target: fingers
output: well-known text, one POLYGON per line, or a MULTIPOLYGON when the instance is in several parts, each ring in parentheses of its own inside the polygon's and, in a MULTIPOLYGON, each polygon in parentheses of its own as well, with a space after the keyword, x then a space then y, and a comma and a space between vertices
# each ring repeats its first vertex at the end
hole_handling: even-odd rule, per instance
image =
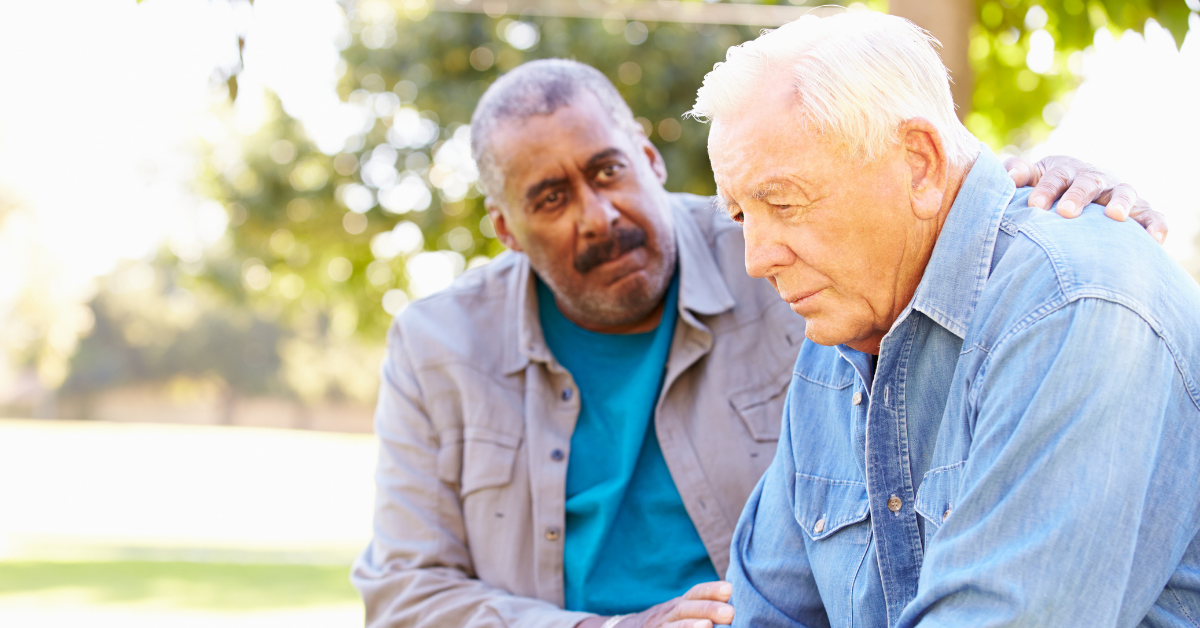
POLYGON ((1108 194, 1109 198, 1106 207, 1105 212, 1108 217, 1118 221, 1124 221, 1128 216, 1138 202, 1137 194, 1132 187, 1124 183, 1119 184, 1108 194))
POLYGON ((1133 208, 1128 215, 1138 223, 1143 226, 1150 235, 1156 239, 1160 244, 1164 243, 1169 230, 1165 217, 1160 213, 1152 209, 1145 201, 1140 200, 1132 206, 1133 208))
MULTIPOLYGON (((1029 206, 1044 209, 1049 209, 1052 203, 1070 189, 1076 179, 1076 170, 1060 166, 1048 169, 1039 179, 1029 197, 1029 206)), ((1064 198, 1063 202, 1067 203, 1066 210, 1071 211, 1078 207, 1077 202, 1070 198, 1064 198)), ((1064 208, 1060 202, 1059 213, 1063 214, 1064 208)))
POLYGON ((677 604, 667 619, 671 621, 688 619, 697 620, 708 620, 715 624, 727 624, 732 621, 734 614, 734 609, 730 604, 709 600, 690 600, 684 599, 677 604))
POLYGON ((701 583, 694 586, 682 597, 687 600, 713 600, 721 602, 726 602, 730 599, 732 592, 732 585, 728 582, 719 581, 701 583))
POLYGON ((713 628, 714 624, 708 620, 701 620, 688 619, 684 620, 676 621, 663 625, 663 628, 713 628))
MULTIPOLYGON (((1070 219, 1079 216, 1085 207, 1106 192, 1106 182, 1102 174, 1091 170, 1076 172, 1068 190, 1063 194, 1056 207, 1057 213, 1070 219)), ((1124 207, 1133 207, 1131 203, 1124 207)), ((1128 188, 1131 193, 1132 188, 1128 188)), ((1120 220, 1124 220, 1123 216, 1120 220)))
POLYGON ((1017 157, 1010 157, 1004 161, 1004 167, 1018 188, 1037 184, 1034 169, 1025 161, 1017 157))

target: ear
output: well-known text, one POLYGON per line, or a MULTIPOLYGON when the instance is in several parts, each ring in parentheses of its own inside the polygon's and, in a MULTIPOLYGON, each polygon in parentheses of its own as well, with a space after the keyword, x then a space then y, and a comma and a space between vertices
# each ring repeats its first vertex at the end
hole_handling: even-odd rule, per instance
POLYGON ((490 196, 484 199, 485 208, 492 221, 497 237, 505 246, 511 250, 521 252, 522 248, 510 229, 505 214, 497 203, 490 196))
POLYGON ((644 134, 639 132, 636 137, 643 144, 643 151, 647 159, 652 170, 655 174, 660 184, 665 184, 667 177, 667 172, 663 158, 655 146, 644 134))
POLYGON ((942 139, 936 128, 925 118, 913 118, 901 125, 901 138, 906 162, 909 168, 910 184, 910 199, 913 212, 920 220, 929 220, 934 218, 941 212, 949 174, 949 166, 942 139))

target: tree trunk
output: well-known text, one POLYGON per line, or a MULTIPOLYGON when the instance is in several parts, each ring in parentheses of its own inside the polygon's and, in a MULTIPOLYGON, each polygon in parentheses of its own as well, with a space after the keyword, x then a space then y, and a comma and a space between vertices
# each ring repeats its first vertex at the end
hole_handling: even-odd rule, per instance
POLYGON ((906 18, 928 31, 942 43, 942 60, 949 70, 952 81, 951 89, 960 119, 970 112, 973 92, 973 77, 968 59, 969 32, 976 19, 976 3, 972 0, 889 0, 889 10, 891 14, 906 18))

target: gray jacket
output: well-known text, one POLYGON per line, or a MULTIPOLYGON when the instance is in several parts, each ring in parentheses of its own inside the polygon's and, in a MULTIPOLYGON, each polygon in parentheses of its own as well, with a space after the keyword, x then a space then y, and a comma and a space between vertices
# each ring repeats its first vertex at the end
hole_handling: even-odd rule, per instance
MULTIPOLYGON (((429 628, 540 627, 570 628, 589 615, 563 610, 563 537, 566 470, 580 400, 573 379, 548 351, 540 328, 533 275, 525 255, 508 252, 482 268, 466 273, 447 289, 410 305, 391 325, 375 421, 380 442, 373 541, 353 566, 352 581, 364 598, 368 626, 429 628)), ((654 424, 666 463, 718 574, 728 568, 730 539, 744 502, 774 455, 785 393, 805 326, 767 282, 746 276, 742 230, 700 196, 672 194, 680 278, 678 317, 654 424)))

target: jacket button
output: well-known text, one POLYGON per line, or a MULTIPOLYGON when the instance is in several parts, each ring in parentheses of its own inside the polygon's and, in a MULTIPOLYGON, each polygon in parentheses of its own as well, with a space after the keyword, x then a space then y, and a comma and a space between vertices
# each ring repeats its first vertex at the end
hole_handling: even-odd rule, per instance
POLYGON ((550 456, 553 461, 561 461, 564 457, 564 452, 560 449, 555 449, 551 452, 550 456))
POLYGON ((853 395, 852 400, 852 404, 856 406, 861 404, 862 400, 862 392, 856 391, 853 395))
POLYGON ((825 528, 825 519, 821 518, 815 523, 813 530, 814 534, 819 534, 823 532, 825 528))
POLYGON ((900 498, 894 495, 892 495, 887 502, 887 506, 890 511, 894 512, 898 512, 902 506, 902 502, 900 498))
POLYGON ((560 532, 558 528, 553 526, 547 528, 545 532, 545 538, 549 541, 557 541, 560 535, 560 532))
POLYGON ((569 402, 573 396, 573 392, 571 388, 564 388, 561 394, 562 401, 569 402))

